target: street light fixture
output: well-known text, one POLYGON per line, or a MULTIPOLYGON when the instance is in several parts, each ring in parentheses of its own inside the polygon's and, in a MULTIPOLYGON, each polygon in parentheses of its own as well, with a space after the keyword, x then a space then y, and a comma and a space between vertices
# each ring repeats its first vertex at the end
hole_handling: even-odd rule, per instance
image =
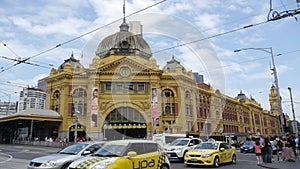
POLYGON ((284 117, 284 116, 281 103, 281 99, 280 95, 279 90, 278 78, 276 69, 274 59, 272 47, 268 47, 270 48, 244 48, 236 50, 233 51, 235 52, 239 52, 243 50, 257 50, 265 52, 270 54, 272 58, 272 64, 273 68, 271 69, 273 72, 275 81, 275 85, 277 92, 278 102, 280 117, 280 122, 281 126, 282 136, 285 136, 284 117))

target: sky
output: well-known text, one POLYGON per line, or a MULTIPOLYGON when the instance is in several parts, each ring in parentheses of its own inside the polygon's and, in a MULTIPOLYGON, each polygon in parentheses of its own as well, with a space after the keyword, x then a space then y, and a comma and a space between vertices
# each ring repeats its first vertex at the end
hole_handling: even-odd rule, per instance
MULTIPOLYGON (((292 108, 289 86, 291 91, 296 119, 300 121, 300 80, 299 76, 300 68, 300 47, 297 42, 300 38, 300 14, 271 21, 267 21, 277 16, 282 16, 282 12, 299 9, 300 3, 297 4, 296 0, 271 0, 272 6, 269 0, 252 1, 242 0, 196 0, 192 1, 182 0, 125 0, 125 8, 126 22, 135 21, 140 21, 143 26, 143 37, 149 44, 153 54, 161 68, 172 56, 189 70, 203 74, 205 83, 212 84, 214 89, 218 89, 224 94, 234 98, 242 91, 248 98, 252 97, 265 109, 270 110, 268 98, 270 88, 274 83, 274 75, 270 69, 272 65, 271 48, 277 72, 283 111, 293 119, 292 108), (239 52, 233 52, 238 49, 246 49, 239 52)), ((119 31, 119 26, 122 22, 123 12, 123 0, 66 0, 56 1, 44 0, 40 1, 0 0, 0 101, 17 101, 19 94, 23 87, 30 87, 37 86, 37 81, 49 75, 52 67, 56 69, 73 53, 75 58, 80 60, 86 68, 94 57, 97 46, 103 38, 119 31), (17 62, 26 59, 26 63, 17 64, 17 62)))

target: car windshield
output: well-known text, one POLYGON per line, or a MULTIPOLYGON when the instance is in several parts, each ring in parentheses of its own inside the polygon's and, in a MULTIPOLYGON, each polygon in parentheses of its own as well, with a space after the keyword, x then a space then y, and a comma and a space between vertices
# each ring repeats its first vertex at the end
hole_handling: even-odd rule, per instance
POLYGON ((119 145, 107 144, 109 145, 105 145, 96 152, 93 156, 110 157, 118 156, 122 156, 125 151, 127 146, 125 145, 119 145))
POLYGON ((90 144, 74 144, 76 145, 72 145, 65 148, 58 152, 60 154, 70 154, 74 155, 78 154, 78 153, 89 145, 90 144))
POLYGON ((244 145, 247 146, 253 146, 255 144, 252 142, 245 142, 244 145))
POLYGON ((189 140, 175 140, 169 144, 172 146, 183 146, 188 144, 189 140))
POLYGON ((196 149, 217 149, 218 147, 218 143, 202 143, 198 144, 195 148, 196 149))

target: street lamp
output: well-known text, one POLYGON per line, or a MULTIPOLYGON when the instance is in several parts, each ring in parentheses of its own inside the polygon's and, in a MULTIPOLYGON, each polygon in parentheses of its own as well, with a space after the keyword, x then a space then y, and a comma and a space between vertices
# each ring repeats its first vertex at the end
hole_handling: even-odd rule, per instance
POLYGON ((284 117, 281 103, 281 99, 280 95, 279 90, 278 78, 276 69, 274 59, 272 48, 273 47, 268 47, 270 48, 244 48, 236 50, 233 51, 235 52, 239 52, 243 50, 257 50, 265 52, 270 54, 272 58, 272 62, 273 68, 271 70, 273 71, 275 82, 276 89, 277 91, 278 103, 280 116, 280 120, 281 126, 282 136, 285 136, 284 119, 284 117))
POLYGON ((75 124, 74 139, 74 143, 77 143, 78 131, 78 121, 79 123, 78 114, 79 114, 78 107, 78 90, 77 88, 75 94, 71 94, 72 100, 71 113, 72 117, 75 113, 75 124), (75 109, 74 102, 73 98, 76 97, 76 107, 75 109))
POLYGON ((289 86, 288 88, 290 95, 292 109, 293 117, 293 124, 292 122, 293 129, 294 134, 295 132, 296 137, 298 137, 298 126, 296 121, 294 109, 292 95, 291 89, 289 86))
POLYGON ((209 138, 209 131, 208 127, 209 125, 208 121, 205 121, 205 126, 206 140, 210 139, 209 138))

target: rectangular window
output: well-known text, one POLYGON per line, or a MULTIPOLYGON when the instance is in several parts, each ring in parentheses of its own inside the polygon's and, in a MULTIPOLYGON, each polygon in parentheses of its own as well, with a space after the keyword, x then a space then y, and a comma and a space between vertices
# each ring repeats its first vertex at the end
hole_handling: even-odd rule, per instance
POLYGON ((144 91, 145 90, 145 86, 144 83, 138 83, 138 91, 144 91))
POLYGON ((123 89, 123 85, 121 84, 117 84, 116 87, 117 92, 118 91, 122 91, 123 89))
POLYGON ((111 91, 111 83, 106 83, 105 85, 106 89, 105 87, 106 91, 111 91))

